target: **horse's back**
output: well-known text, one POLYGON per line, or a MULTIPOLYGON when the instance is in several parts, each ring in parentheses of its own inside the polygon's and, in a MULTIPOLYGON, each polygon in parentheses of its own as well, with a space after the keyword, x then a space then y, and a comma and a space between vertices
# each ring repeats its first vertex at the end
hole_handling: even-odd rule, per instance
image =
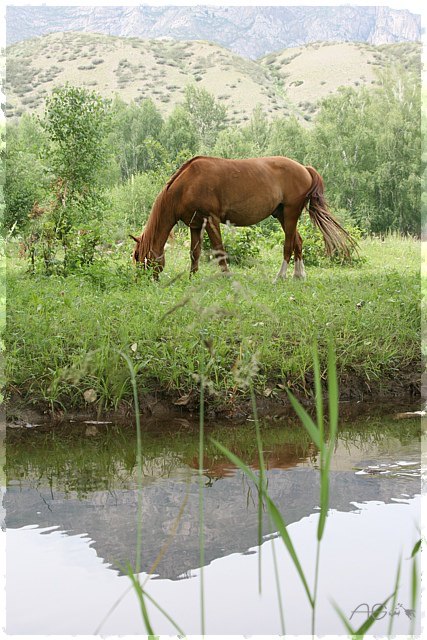
POLYGON ((229 159, 205 156, 197 156, 190 161, 184 164, 175 175, 183 185, 190 183, 199 178, 203 181, 219 181, 223 183, 250 180, 256 189, 258 180, 267 181, 285 180, 290 177, 311 184, 311 178, 305 167, 296 161, 283 156, 274 156, 244 159, 229 159))
POLYGON ((238 225, 252 224, 268 216, 281 204, 298 201, 305 196, 311 185, 312 178, 304 166, 293 160, 282 156, 242 159, 227 159, 205 156, 199 156, 184 164, 174 176, 170 189, 174 192, 185 220, 191 211, 198 210, 216 215, 223 221, 228 220, 238 225))

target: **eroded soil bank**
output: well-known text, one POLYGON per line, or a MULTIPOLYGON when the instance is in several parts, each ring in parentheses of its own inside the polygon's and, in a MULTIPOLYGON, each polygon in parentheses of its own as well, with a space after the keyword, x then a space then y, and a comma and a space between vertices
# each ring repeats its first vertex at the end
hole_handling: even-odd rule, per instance
MULTIPOLYGON (((388 407, 397 412, 414 411, 421 409, 421 362, 416 362, 395 378, 386 378, 381 380, 369 381, 350 374, 341 377, 339 381, 341 414, 357 415, 364 407, 369 411, 378 407, 388 407)), ((116 423, 129 422, 134 417, 134 408, 129 402, 122 402, 117 409, 104 410, 95 403, 87 403, 82 407, 66 409, 52 406, 48 403, 29 404, 14 392, 6 404, 6 412, 8 424, 18 426, 44 424, 48 423, 53 425, 59 422, 72 420, 79 421, 89 420, 108 421, 116 423)), ((146 421, 168 420, 182 417, 189 420, 197 418, 199 411, 199 396, 196 390, 184 396, 161 391, 157 393, 139 394, 140 413, 146 421)), ((244 420, 252 416, 252 408, 249 398, 243 394, 220 398, 208 395, 205 399, 205 415, 207 420, 244 420)), ((257 394, 257 408, 260 417, 273 418, 292 417, 294 413, 285 390, 271 385, 267 395, 257 394)), ((312 381, 308 381, 306 390, 293 391, 301 403, 309 409, 315 406, 312 392, 312 381)), ((324 398, 327 399, 327 387, 324 383, 324 398)))

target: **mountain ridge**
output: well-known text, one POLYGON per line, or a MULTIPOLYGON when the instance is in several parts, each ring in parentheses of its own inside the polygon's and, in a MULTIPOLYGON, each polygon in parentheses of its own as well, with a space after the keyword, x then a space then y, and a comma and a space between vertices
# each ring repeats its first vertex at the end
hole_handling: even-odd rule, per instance
POLYGON ((8 45, 50 33, 69 31, 92 32, 122 37, 157 38, 170 37, 177 40, 209 40, 248 58, 255 59, 284 48, 295 47, 317 41, 331 41, 362 42, 377 45, 421 40, 421 17, 406 10, 395 10, 388 7, 351 6, 325 7, 290 7, 192 6, 137 6, 118 7, 82 6, 55 7, 54 6, 8 6, 6 10, 6 40, 8 45))

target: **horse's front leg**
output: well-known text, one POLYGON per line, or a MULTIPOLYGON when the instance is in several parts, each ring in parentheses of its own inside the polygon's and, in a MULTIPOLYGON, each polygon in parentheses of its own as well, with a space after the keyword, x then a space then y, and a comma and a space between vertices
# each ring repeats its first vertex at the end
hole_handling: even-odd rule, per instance
POLYGON ((218 220, 210 216, 207 222, 206 229, 214 256, 218 261, 219 266, 224 273, 229 271, 226 258, 226 253, 223 245, 221 233, 219 220, 218 220))
POLYGON ((201 253, 202 243, 203 228, 194 228, 190 227, 191 241, 191 247, 190 251, 191 265, 190 276, 198 271, 199 258, 201 253))

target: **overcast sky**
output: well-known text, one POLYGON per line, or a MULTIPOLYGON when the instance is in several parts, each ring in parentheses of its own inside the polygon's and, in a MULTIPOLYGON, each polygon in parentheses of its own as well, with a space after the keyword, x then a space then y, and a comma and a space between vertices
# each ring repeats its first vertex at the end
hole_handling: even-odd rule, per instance
POLYGON ((376 6, 387 6, 398 9, 407 9, 416 13, 421 13, 423 4, 422 0, 390 0, 386 2, 379 0, 362 0, 358 2, 345 2, 338 0, 221 0, 209 0, 205 2, 198 0, 153 0, 149 2, 143 2, 136 0, 128 0, 122 3, 120 0, 92 0, 90 3, 83 0, 46 0, 46 2, 42 2, 34 0, 16 0, 8 1, 6 0, 5 4, 10 5, 39 5, 43 4, 57 6, 61 5, 66 7, 70 5, 91 6, 97 5, 104 6, 110 5, 115 6, 132 6, 144 4, 153 5, 182 5, 186 6, 195 5, 240 5, 269 6, 273 5, 286 6, 305 6, 310 5, 319 6, 324 5, 328 6, 337 5, 376 6))

